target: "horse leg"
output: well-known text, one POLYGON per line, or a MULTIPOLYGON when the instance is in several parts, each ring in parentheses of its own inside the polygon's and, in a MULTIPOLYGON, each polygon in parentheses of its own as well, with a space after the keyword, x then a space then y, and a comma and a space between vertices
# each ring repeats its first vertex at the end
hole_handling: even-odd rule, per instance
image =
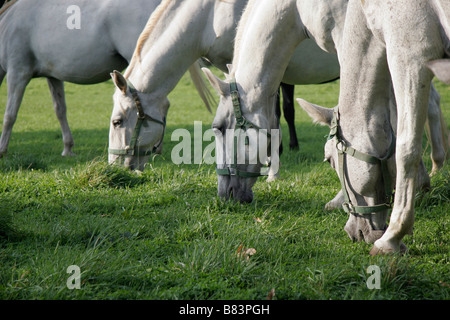
MULTIPOLYGON (((426 191, 430 189, 431 184, 429 175, 422 158, 421 157, 418 170, 416 187, 417 185, 417 190, 422 190, 426 191)), ((392 86, 391 85, 390 93, 391 97, 389 102, 390 112, 390 118, 391 126, 396 136, 397 134, 397 107, 396 103, 395 94, 392 86)), ((429 111, 431 107, 431 96, 430 100, 429 111)))
POLYGON ((281 131, 277 131, 279 132, 272 132, 272 134, 270 138, 271 151, 270 162, 269 160, 270 165, 268 173, 267 182, 271 182, 276 180, 280 177, 279 173, 279 169, 281 165, 279 153, 278 151, 280 147, 279 144, 281 144, 281 131))
POLYGON ((69 125, 67 119, 67 108, 65 100, 64 86, 63 82, 54 78, 47 78, 48 85, 50 90, 53 102, 56 115, 60 123, 61 128, 62 132, 62 136, 64 145, 64 149, 61 156, 72 156, 76 155, 72 151, 72 149, 74 142, 69 125))
POLYGON ((330 211, 334 210, 335 209, 341 209, 344 202, 344 195, 342 189, 341 189, 335 197, 325 205, 325 210, 330 211))
POLYGON ((401 120, 397 124, 396 165, 397 170, 395 199, 388 228, 381 238, 375 242, 371 254, 398 252, 406 249, 401 240, 406 235, 412 233, 414 222, 414 204, 418 173, 421 157, 422 136, 427 114, 430 86, 432 74, 419 64, 413 64, 403 60, 403 55, 395 53, 388 57, 390 61, 392 78, 396 94, 398 115, 402 115, 401 120))
POLYGON ((4 79, 4 78, 6 75, 6 71, 4 71, 0 66, 0 87, 2 83, 4 79))
POLYGON ((295 119, 294 96, 294 92, 295 86, 282 83, 281 87, 283 95, 283 109, 284 117, 287 123, 289 128, 290 140, 290 148, 291 150, 299 148, 298 140, 297 138, 295 124, 295 119))
MULTIPOLYGON (((279 139, 278 147, 278 151, 276 155, 275 154, 271 154, 270 161, 271 159, 272 164, 269 168, 268 176, 266 180, 267 182, 271 182, 277 180, 279 177, 279 163, 280 165, 279 159, 281 154, 283 150, 282 143, 281 139, 279 139), (277 161, 278 165, 272 165, 277 161)), ((275 111, 278 123, 278 127, 280 128, 279 134, 280 134, 279 138, 281 138, 281 131, 280 120, 281 116, 280 101, 280 94, 281 88, 280 86, 277 96, 275 107, 275 111)))
MULTIPOLYGON (((275 108, 275 112, 278 122, 281 131, 280 118, 281 120, 281 106, 280 108, 281 102, 280 104, 281 85, 278 91, 275 108)), ((280 143, 279 149, 279 153, 280 157, 283 151, 283 146, 281 141, 280 143)))
POLYGON ((17 118, 18 111, 24 95, 25 89, 27 85, 31 79, 31 75, 25 74, 18 74, 12 71, 7 73, 7 103, 4 116, 3 129, 0 139, 0 158, 6 155, 7 150, 12 131, 12 129, 17 118))
POLYGON ((445 160, 446 154, 446 149, 445 134, 445 125, 443 122, 442 113, 440 107, 440 97, 433 84, 431 87, 429 102, 429 105, 427 117, 428 118, 427 125, 427 131, 429 132, 431 143, 431 152, 432 168, 431 175, 435 174, 438 170, 442 168, 445 160))

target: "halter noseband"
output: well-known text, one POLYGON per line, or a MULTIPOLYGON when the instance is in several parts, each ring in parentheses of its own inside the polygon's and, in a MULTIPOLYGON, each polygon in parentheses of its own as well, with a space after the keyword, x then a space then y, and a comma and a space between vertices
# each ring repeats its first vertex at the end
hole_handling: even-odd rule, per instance
POLYGON ((342 206, 346 212, 357 216, 360 215, 366 215, 389 209, 392 207, 393 199, 394 196, 392 188, 391 180, 387 165, 388 159, 394 155, 395 151, 395 138, 392 132, 392 141, 387 154, 384 158, 378 158, 359 151, 347 145, 340 135, 339 132, 339 112, 336 108, 331 124, 331 127, 328 140, 330 140, 336 137, 337 141, 336 147, 338 151, 338 163, 339 177, 345 201, 342 206), (385 198, 385 203, 371 206, 356 206, 352 204, 347 189, 345 181, 345 162, 346 158, 345 155, 349 155, 359 160, 373 164, 380 164, 383 178, 386 200, 385 198))
POLYGON ((135 146, 140 133, 141 128, 145 120, 147 120, 163 125, 163 135, 164 137, 164 133, 166 125, 166 119, 160 120, 156 119, 149 115, 145 113, 142 107, 140 98, 139 97, 137 91, 131 82, 128 79, 127 81, 128 86, 133 98, 134 104, 137 110, 138 117, 129 145, 122 149, 115 149, 109 148, 108 150, 110 154, 122 156, 148 156, 154 154, 159 147, 162 143, 163 137, 161 139, 159 143, 154 146, 152 150, 140 150, 139 146, 135 146))
MULTIPOLYGON (((258 172, 252 172, 238 169, 237 164, 237 151, 239 135, 234 134, 233 151, 233 163, 229 167, 221 168, 216 168, 217 174, 221 176, 236 176, 244 178, 256 177, 269 175, 268 174, 267 170, 261 170, 258 172)), ((230 92, 232 100, 233 108, 234 115, 236 120, 235 131, 240 130, 246 131, 246 130, 251 128, 261 130, 261 128, 248 120, 242 115, 241 105, 237 85, 235 80, 230 82, 230 92)), ((245 145, 249 144, 248 136, 245 136, 245 145)), ((266 131, 267 138, 272 135, 266 131)))

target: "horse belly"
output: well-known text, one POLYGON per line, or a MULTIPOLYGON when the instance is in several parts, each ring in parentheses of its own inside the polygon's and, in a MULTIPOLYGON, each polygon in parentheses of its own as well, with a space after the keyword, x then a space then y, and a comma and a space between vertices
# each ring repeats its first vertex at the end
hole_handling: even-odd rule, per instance
POLYGON ((66 30, 55 33, 53 37, 37 40, 37 37, 33 38, 32 51, 36 61, 35 72, 36 76, 52 77, 64 81, 82 84, 91 84, 106 81, 109 77, 109 73, 115 70, 123 70, 127 65, 127 61, 116 52, 112 47, 108 38, 102 36, 102 32, 95 30, 89 30, 87 28, 79 30, 66 30))
POLYGON ((317 44, 312 40, 305 40, 297 47, 284 74, 283 81, 285 83, 296 85, 313 84, 319 84, 339 78, 340 72, 339 62, 337 55, 326 52, 319 48, 317 44))
MULTIPOLYGON (((86 0, 77 0, 73 3, 69 0, 61 0, 56 3, 52 1, 43 1, 28 25, 29 50, 34 59, 33 72, 35 76, 52 77, 64 81, 85 84, 102 82, 109 78, 109 73, 116 69, 123 70, 127 65, 127 61, 119 55, 110 37, 110 28, 106 22, 109 13, 106 9, 108 2, 93 2, 86 0), (72 24, 74 13, 66 11, 70 4, 76 4, 80 9, 79 24, 72 24)), ((24 20, 27 12, 21 8, 15 15, 24 20)))
POLYGON ((118 70, 122 71, 127 65, 127 61, 118 55, 103 55, 100 57, 92 55, 82 55, 78 56, 69 56, 64 59, 59 60, 53 59, 40 59, 35 72, 35 77, 50 77, 58 79, 62 81, 75 83, 78 84, 94 84, 106 81, 110 78, 110 73, 114 70, 118 70))

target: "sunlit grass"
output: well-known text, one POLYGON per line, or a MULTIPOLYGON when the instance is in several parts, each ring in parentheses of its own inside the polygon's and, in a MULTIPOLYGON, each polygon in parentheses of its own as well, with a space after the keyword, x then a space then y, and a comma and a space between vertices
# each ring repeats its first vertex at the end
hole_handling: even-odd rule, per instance
MULTIPOLYGON (((343 229, 348 216, 342 211, 325 212, 322 207, 339 191, 340 185, 335 172, 323 160, 323 146, 328 129, 313 124, 300 108, 296 106, 296 123, 300 147, 299 151, 285 151, 281 158, 281 179, 269 184, 262 178, 255 184, 253 204, 243 204, 219 199, 216 194, 217 180, 213 165, 174 165, 169 156, 177 141, 171 141, 171 132, 180 127, 192 130, 194 121, 201 121, 205 130, 210 127, 213 116, 206 111, 187 74, 169 97, 171 102, 163 154, 154 158, 140 174, 107 164, 109 119, 112 109, 113 85, 109 82, 93 86, 66 85, 69 123, 74 135, 76 157, 64 158, 60 156, 63 148, 59 126, 53 111, 45 79, 33 80, 30 84, 13 131, 8 156, 0 161, 0 299, 265 299, 271 289, 275 289, 277 299, 449 299, 449 198, 449 164, 431 180, 433 188, 430 193, 418 195, 414 235, 404 238, 409 251, 405 256, 369 257, 370 244, 352 243, 343 229), (81 272, 81 290, 69 290, 66 285, 69 265, 79 265, 81 272), (366 283, 369 275, 366 271, 371 264, 381 268, 381 290, 368 290, 366 283), (255 249, 251 256, 240 255, 244 249, 255 249)), ((317 86, 298 86, 295 96, 331 108, 337 103, 339 83, 317 86)), ((446 121, 450 122, 450 95, 447 87, 438 84, 446 121)), ((6 83, 0 89, 0 110, 3 115, 6 99, 6 83)), ((288 146, 288 128, 282 119, 284 145, 288 146)), ((424 159, 428 169, 431 165, 427 152, 424 159)))

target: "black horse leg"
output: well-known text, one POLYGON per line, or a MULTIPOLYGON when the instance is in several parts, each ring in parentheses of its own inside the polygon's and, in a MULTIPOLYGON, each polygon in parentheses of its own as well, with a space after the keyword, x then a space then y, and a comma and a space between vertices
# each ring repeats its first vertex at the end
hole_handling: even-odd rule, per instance
POLYGON ((284 116, 289 128, 290 140, 290 149, 298 149, 299 147, 296 131, 295 125, 294 92, 295 86, 282 83, 281 88, 283 96, 283 110, 284 116))
MULTIPOLYGON (((275 109, 275 113, 278 121, 278 124, 280 124, 281 114, 280 99, 281 89, 281 85, 278 91, 276 103, 275 109)), ((279 150, 279 155, 281 156, 283 149, 282 141, 280 141, 279 150)))

